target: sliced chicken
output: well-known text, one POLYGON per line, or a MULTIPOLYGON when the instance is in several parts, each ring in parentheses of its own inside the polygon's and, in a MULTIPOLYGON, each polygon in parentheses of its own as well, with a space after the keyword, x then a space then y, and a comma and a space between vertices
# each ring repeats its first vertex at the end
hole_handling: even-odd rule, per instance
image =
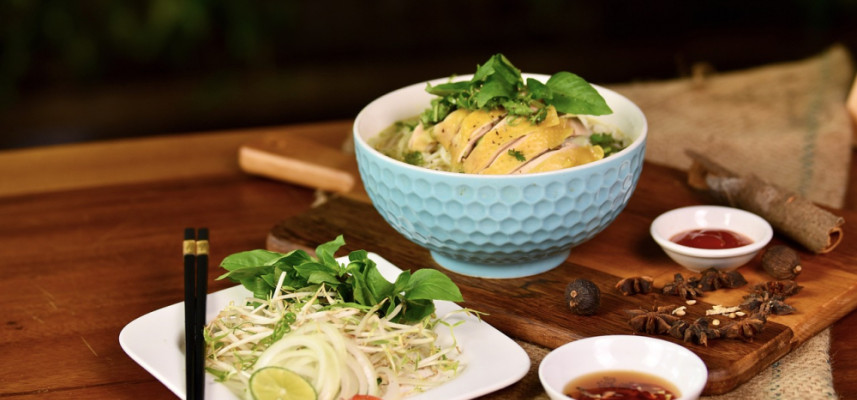
POLYGON ((460 129, 456 135, 454 135, 451 145, 448 149, 450 154, 454 169, 460 169, 463 161, 470 153, 475 143, 481 139, 484 135, 497 125, 506 114, 505 111, 499 110, 486 111, 484 110, 477 110, 472 112, 462 120, 460 129))
POLYGON ((425 129, 422 123, 419 123, 414 129, 408 141, 408 148, 413 151, 430 152, 436 148, 438 142, 432 134, 431 129, 425 129))
POLYGON ((435 125, 432 129, 434 136, 442 146, 448 150, 451 148, 453 140, 460 130, 462 121, 470 114, 470 111, 463 109, 458 109, 449 114, 440 122, 435 125))
MULTIPOLYGON (((487 167, 502 153, 506 151, 516 140, 536 131, 558 126, 560 120, 554 107, 548 107, 545 119, 537 124, 531 123, 526 117, 514 116, 508 116, 492 130, 484 135, 478 142, 462 164, 464 173, 478 173, 487 167)), ((562 142, 561 139, 556 145, 562 142)))
POLYGON ((600 146, 587 144, 578 144, 568 140, 563 146, 558 149, 547 152, 526 163, 513 173, 534 173, 562 169, 584 164, 602 159, 604 156, 604 151, 600 146))
POLYGON ((495 158, 489 166, 478 172, 482 174, 509 174, 521 167, 527 162, 552 149, 560 146, 564 140, 574 134, 574 130, 570 127, 562 126, 557 126, 549 128, 539 129, 511 142, 505 147, 499 150, 495 158))
POLYGON ((574 136, 590 136, 593 132, 583 124, 578 117, 574 117, 564 118, 566 123, 572 127, 575 131, 574 136))

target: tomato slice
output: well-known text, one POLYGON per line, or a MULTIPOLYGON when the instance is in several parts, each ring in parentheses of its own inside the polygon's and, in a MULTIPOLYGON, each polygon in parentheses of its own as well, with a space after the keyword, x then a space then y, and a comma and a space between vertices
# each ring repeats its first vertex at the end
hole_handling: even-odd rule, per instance
POLYGON ((379 397, 368 395, 358 394, 353 396, 350 400, 383 400, 379 397))

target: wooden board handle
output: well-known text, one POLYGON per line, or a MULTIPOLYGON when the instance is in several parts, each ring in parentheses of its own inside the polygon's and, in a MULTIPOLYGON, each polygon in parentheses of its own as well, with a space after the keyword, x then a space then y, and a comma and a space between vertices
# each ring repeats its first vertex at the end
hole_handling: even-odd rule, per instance
POLYGON ((311 140, 292 135, 282 134, 278 135, 270 134, 244 144, 239 148, 239 165, 244 172, 322 190, 346 194, 363 191, 360 179, 354 154, 347 154, 340 149, 329 147, 311 140))

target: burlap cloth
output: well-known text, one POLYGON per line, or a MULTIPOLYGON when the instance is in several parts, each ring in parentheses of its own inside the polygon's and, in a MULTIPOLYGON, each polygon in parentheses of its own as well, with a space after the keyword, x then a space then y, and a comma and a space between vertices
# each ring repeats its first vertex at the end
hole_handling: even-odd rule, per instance
MULTIPOLYGON (((762 178, 798 193, 820 204, 840 208, 844 202, 851 152, 852 130, 845 103, 854 75, 853 63, 847 49, 838 45, 810 59, 721 74, 713 72, 710 67, 699 68, 693 77, 662 82, 635 83, 609 86, 636 103, 645 113, 650 126, 646 157, 647 161, 686 170, 692 162, 684 153, 685 149, 693 149, 707 155, 724 166, 735 171, 750 171, 762 178)), ((819 399, 838 398, 833 386, 830 356, 830 328, 822 331, 744 384, 724 395, 703 397, 707 399, 819 399)), ((532 369, 513 390, 508 389, 487 398, 549 398, 541 389, 536 372, 539 363, 549 350, 527 343, 519 342, 531 357, 532 369)))

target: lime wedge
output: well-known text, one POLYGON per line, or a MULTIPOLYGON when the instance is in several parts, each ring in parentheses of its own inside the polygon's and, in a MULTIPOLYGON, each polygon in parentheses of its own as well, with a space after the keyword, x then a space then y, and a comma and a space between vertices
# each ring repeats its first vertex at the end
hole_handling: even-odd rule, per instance
POLYGON ((315 389, 308 381, 301 376, 285 368, 279 367, 264 367, 254 372, 251 376, 249 382, 249 386, 250 392, 254 400, 317 400, 317 395, 315 389))

